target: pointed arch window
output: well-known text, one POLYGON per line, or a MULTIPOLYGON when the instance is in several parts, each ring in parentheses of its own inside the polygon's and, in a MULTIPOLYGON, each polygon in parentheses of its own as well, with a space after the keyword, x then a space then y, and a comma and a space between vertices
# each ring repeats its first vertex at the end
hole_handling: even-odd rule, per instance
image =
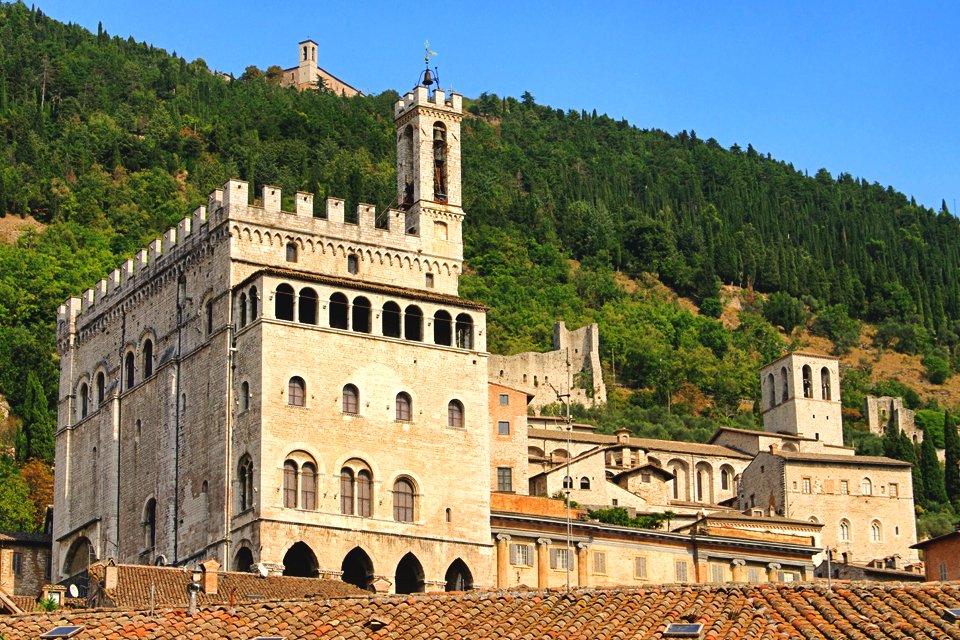
POLYGON ((153 345, 151 340, 147 339, 144 344, 143 351, 143 375, 144 379, 150 378, 153 374, 153 345))
POLYGON ((844 519, 845 520, 841 520, 839 527, 839 539, 842 541, 850 541, 850 526, 848 521, 844 519))

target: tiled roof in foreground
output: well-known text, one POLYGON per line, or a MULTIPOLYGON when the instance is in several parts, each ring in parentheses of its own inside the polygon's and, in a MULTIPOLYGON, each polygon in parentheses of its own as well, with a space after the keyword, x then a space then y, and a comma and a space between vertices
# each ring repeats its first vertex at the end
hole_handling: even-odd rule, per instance
POLYGON ((112 610, 13 615, 0 618, 0 632, 9 640, 34 637, 58 625, 84 626, 75 639, 148 638, 251 639, 266 635, 283 638, 406 639, 624 640, 664 638, 668 623, 697 622, 704 624, 701 640, 798 640, 843 639, 870 640, 901 639, 929 640, 960 639, 960 627, 942 609, 960 607, 960 585, 954 583, 911 586, 834 584, 832 589, 819 585, 653 586, 643 589, 505 592, 352 598, 313 602, 297 601, 207 607, 190 617, 181 609, 168 609, 151 616, 147 611, 127 612, 112 610))

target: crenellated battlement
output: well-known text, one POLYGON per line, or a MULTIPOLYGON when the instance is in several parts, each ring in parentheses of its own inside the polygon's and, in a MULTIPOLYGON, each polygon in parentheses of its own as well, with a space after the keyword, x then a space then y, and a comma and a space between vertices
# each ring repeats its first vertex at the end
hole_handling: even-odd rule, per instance
POLYGON ((427 107, 453 113, 458 115, 462 114, 462 95, 452 92, 448 98, 445 91, 438 89, 434 91, 432 97, 426 86, 416 86, 413 91, 409 92, 395 103, 395 119, 399 119, 409 111, 418 106, 427 107))

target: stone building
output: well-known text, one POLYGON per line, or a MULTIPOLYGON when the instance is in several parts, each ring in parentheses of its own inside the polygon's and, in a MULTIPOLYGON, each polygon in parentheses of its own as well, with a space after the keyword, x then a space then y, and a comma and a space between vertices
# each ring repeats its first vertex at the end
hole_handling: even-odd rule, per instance
POLYGON ((36 533, 5 531, 0 533, 0 591, 10 596, 28 596, 34 599, 41 593, 43 586, 51 581, 50 549, 51 543, 50 532, 36 533))
POLYGON ((915 424, 915 412, 904 405, 902 398, 886 396, 876 397, 867 395, 864 400, 864 417, 871 433, 882 436, 889 425, 893 425, 901 432, 905 433, 915 444, 922 441, 923 433, 915 424))
POLYGON ((319 81, 322 81, 324 89, 339 96, 352 97, 362 93, 357 89, 318 66, 317 61, 318 44, 310 39, 298 43, 298 66, 282 70, 281 86, 288 87, 295 87, 298 91, 311 90, 316 90, 320 88, 319 81))
POLYGON ((59 310, 57 330, 61 375, 57 434, 53 556, 55 579, 80 573, 92 559, 110 557, 121 563, 186 565, 214 556, 230 569, 259 569, 294 576, 337 576, 362 588, 406 592, 492 584, 489 520, 489 452, 485 309, 457 296, 462 263, 460 168, 461 96, 419 86, 396 103, 400 208, 377 217, 372 205, 359 205, 356 223, 345 218, 343 200, 328 199, 324 217, 313 217, 313 195, 296 193, 291 211, 283 211, 281 190, 264 185, 261 205, 251 206, 247 183, 231 179, 202 207, 79 298, 70 298, 59 310), (452 473, 477 481, 451 482, 452 473))

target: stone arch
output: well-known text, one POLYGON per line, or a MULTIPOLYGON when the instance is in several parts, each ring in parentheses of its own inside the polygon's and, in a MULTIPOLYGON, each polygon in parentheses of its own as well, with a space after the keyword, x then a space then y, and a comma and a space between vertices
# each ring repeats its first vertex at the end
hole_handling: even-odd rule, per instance
POLYGON ((234 556, 233 567, 233 571, 245 572, 249 572, 254 563, 253 554, 249 547, 245 546, 241 546, 236 552, 234 556))
POLYGON ((781 403, 786 402, 789 398, 789 383, 788 372, 787 368, 783 366, 780 371, 782 392, 781 395, 781 403))
POLYGON ((675 477, 673 481, 673 499, 685 501, 690 501, 688 482, 688 474, 689 466, 685 461, 677 459, 672 459, 667 464, 667 470, 672 473, 675 477))
POLYGON ((773 373, 772 372, 767 375, 766 381, 767 391, 767 408, 772 408, 777 405, 776 396, 776 387, 773 373))
POLYGON ((252 235, 250 230, 248 227, 244 227, 242 231, 243 231, 243 239, 248 242, 250 242, 252 238, 252 235))
POLYGON ((473 579, 472 574, 464 561, 458 557, 451 564, 448 568, 445 575, 445 583, 446 581, 445 591, 465 591, 473 589, 473 579))
POLYGON ((310 547, 305 543, 301 541, 291 546, 284 555, 283 560, 284 569, 283 576, 309 577, 319 577, 319 571, 318 562, 316 556, 310 547))
POLYGON ((373 563, 370 557, 361 547, 357 546, 347 553, 342 562, 341 567, 342 574, 341 579, 344 582, 365 590, 374 591, 372 584, 374 576, 374 568, 373 563))
POLYGON ((700 461, 695 465, 695 497, 697 502, 714 503, 713 468, 708 462, 700 461))
POLYGON ((62 572, 65 577, 72 577, 86 570, 95 559, 92 544, 86 536, 80 536, 72 542, 65 556, 62 572))
POLYGON ((736 473, 733 467, 729 464, 722 464, 720 471, 720 491, 736 493, 737 489, 736 482, 735 484, 736 473))
POLYGON ((395 592, 399 594, 420 593, 425 591, 425 579, 422 564, 412 552, 408 552, 401 559, 397 566, 395 574, 395 592))
POLYGON ((789 452, 798 452, 798 449, 795 443, 786 443, 781 447, 782 451, 789 452))

